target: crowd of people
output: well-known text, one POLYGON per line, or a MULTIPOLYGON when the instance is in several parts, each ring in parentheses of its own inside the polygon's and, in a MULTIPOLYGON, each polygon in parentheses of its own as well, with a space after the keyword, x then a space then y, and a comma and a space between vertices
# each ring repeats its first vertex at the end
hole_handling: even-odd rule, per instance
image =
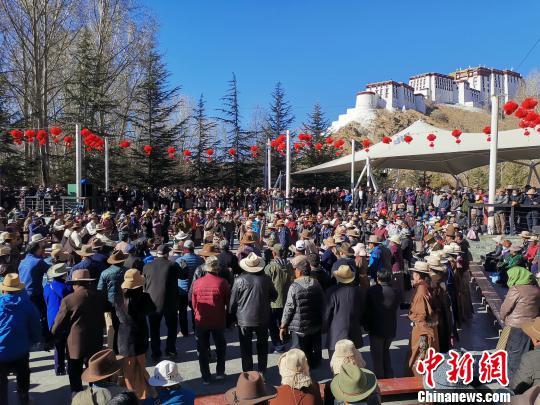
MULTIPOLYGON (((183 362, 175 347, 178 339, 194 334, 203 385, 225 379, 227 354, 226 328, 237 327, 242 369, 236 386, 225 394, 226 403, 300 403, 305 404, 380 403, 376 380, 418 374, 416 366, 431 348, 443 353, 459 346, 460 330, 473 318, 469 241, 482 227, 485 215, 470 204, 486 200, 483 190, 388 189, 378 193, 362 188, 354 198, 345 190, 295 189, 291 207, 269 206, 266 190, 165 189, 141 191, 126 187, 108 193, 107 211, 63 212, 26 211, 19 204, 0 211, 0 387, 0 403, 7 404, 7 374, 15 372, 20 402, 29 402, 29 352, 36 345, 54 351, 55 374, 67 375, 74 404, 105 403, 192 404, 196 394, 183 386, 176 362, 183 362), (409 351, 405 365, 392 364, 389 347, 396 334, 399 309, 407 309, 411 325, 409 351), (310 369, 320 368, 323 348, 328 350, 333 379, 321 393, 317 382, 310 377, 310 369), (273 351, 281 354, 278 365, 283 384, 276 389, 265 382, 270 339, 273 351), (372 370, 368 369, 358 349, 365 345, 363 334, 368 333, 372 370), (151 378, 146 369, 146 353, 157 363, 151 378), (164 346, 159 333, 163 320, 167 331, 164 346), (258 362, 255 372, 252 341, 255 337, 258 362), (216 374, 212 374, 209 366, 215 356, 216 374)), ((540 290, 538 286, 538 210, 529 210, 524 217, 523 245, 517 246, 501 235, 495 239, 497 247, 486 258, 486 267, 508 291, 500 313, 506 324, 497 347, 509 352, 510 386, 517 395, 540 383, 539 356, 540 290)), ((534 206, 540 201, 534 188, 501 190, 499 202, 534 206)), ((511 233, 505 212, 495 211, 500 233, 511 233)))

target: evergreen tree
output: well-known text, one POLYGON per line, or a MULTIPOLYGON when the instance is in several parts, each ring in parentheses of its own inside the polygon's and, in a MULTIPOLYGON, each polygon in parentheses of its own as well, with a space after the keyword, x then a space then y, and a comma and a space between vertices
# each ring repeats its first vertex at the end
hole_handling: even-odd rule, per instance
POLYGON ((319 103, 316 103, 313 108, 312 112, 307 114, 307 121, 302 124, 302 131, 313 136, 312 146, 302 151, 302 156, 298 163, 302 167, 310 167, 330 160, 336 157, 330 147, 327 149, 325 141, 327 137, 325 133, 329 126, 329 123, 319 103), (324 147, 318 151, 315 146, 319 143, 324 147))
POLYGON ((136 165, 133 171, 136 177, 131 180, 138 184, 141 180, 145 185, 155 187, 178 182, 178 178, 173 176, 173 170, 178 164, 178 158, 182 151, 176 151, 176 158, 171 159, 167 151, 169 147, 176 147, 183 122, 174 122, 173 119, 181 104, 179 97, 179 87, 169 88, 168 81, 169 74, 166 69, 161 56, 154 48, 142 57, 141 66, 142 73, 144 78, 135 91, 134 98, 134 110, 131 120, 136 136, 137 142, 131 150, 131 155, 135 158, 136 165), (144 148, 148 144, 152 149, 149 157, 145 154, 144 148))
POLYGON ((238 96, 239 93, 235 74, 233 72, 232 79, 228 82, 229 88, 225 96, 221 98, 224 107, 218 110, 223 115, 218 119, 224 124, 227 135, 226 149, 233 148, 236 150, 236 154, 232 157, 232 175, 235 187, 246 185, 246 180, 248 183, 253 164, 250 160, 251 158, 250 145, 255 144, 252 132, 243 130, 241 124, 241 118, 238 96))
MULTIPOLYGON (((286 98, 281 82, 278 81, 271 96, 272 100, 270 106, 270 110, 265 121, 264 131, 267 139, 274 139, 285 132, 285 130, 290 129, 290 127, 294 121, 295 117, 292 112, 292 108, 286 98)), ((272 158, 272 172, 275 176, 280 171, 285 172, 285 158, 273 153, 272 158)))
POLYGON ((192 118, 194 122, 192 136, 194 143, 192 150, 192 162, 193 180, 196 185, 205 186, 216 182, 215 176, 217 172, 216 160, 217 156, 209 157, 207 153, 208 149, 212 149, 216 152, 218 144, 215 137, 215 131, 216 123, 209 119, 206 112, 206 104, 202 93, 194 110, 192 118))

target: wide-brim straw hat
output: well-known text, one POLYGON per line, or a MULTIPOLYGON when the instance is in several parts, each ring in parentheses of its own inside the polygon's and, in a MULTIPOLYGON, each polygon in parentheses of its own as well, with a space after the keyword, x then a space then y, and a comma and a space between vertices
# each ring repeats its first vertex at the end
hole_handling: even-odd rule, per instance
POLYGON ((47 276, 50 278, 54 278, 63 276, 63 275, 67 274, 68 271, 66 263, 56 263, 49 268, 47 272, 47 276))
POLYGON ((370 235, 368 241, 368 243, 379 244, 381 243, 381 239, 376 235, 370 235))
POLYGON ((528 239, 532 236, 530 232, 528 231, 522 231, 519 236, 524 239, 528 239))
POLYGON ((249 371, 240 373, 236 386, 227 391, 224 395, 224 397, 226 404, 245 405, 257 404, 268 400, 277 396, 277 390, 273 386, 264 383, 261 374, 255 371, 249 371))
POLYGON ((204 271, 211 273, 219 273, 220 267, 219 261, 217 257, 215 256, 211 256, 210 255, 204 264, 204 271))
POLYGON ((536 317, 535 319, 528 321, 525 322, 521 327, 523 331, 524 332, 530 337, 533 339, 540 340, 540 317, 536 317))
POLYGON ((154 369, 154 375, 148 379, 148 383, 152 386, 167 387, 179 384, 184 381, 179 373, 177 364, 174 362, 168 360, 164 360, 157 364, 154 369))
POLYGON ((253 232, 245 232, 243 236, 241 240, 240 239, 240 244, 246 244, 251 245, 249 244, 254 244, 257 242, 254 236, 253 232))
POLYGON ((35 234, 31 237, 30 242, 31 243, 37 243, 45 240, 47 238, 41 234, 35 234))
POLYGON ((75 251, 79 256, 84 257, 91 256, 95 254, 94 250, 93 250, 91 245, 83 245, 80 250, 77 250, 75 251))
POLYGON ((332 393, 337 401, 359 402, 367 398, 374 392, 377 387, 377 380, 375 374, 369 370, 353 364, 343 364, 340 371, 333 379, 330 384, 332 393))
POLYGON ((295 389, 300 389, 311 386, 312 382, 310 375, 308 362, 305 354, 301 349, 292 348, 281 356, 278 361, 278 365, 279 373, 282 379, 282 384, 287 385, 295 389))
POLYGON ((367 252, 363 243, 357 243, 353 248, 353 249, 355 256, 367 257, 367 252))
POLYGON ((115 250, 107 260, 108 265, 109 264, 119 264, 124 262, 128 257, 129 256, 122 251, 120 250, 115 250))
POLYGON ((256 273, 260 271, 264 268, 265 264, 264 260, 260 257, 255 254, 256 253, 251 252, 248 256, 240 261, 240 267, 245 271, 251 273, 256 273))
POLYGON ((401 239, 399 235, 397 234, 389 237, 388 240, 389 240, 394 243, 399 245, 400 243, 401 245, 401 239))
POLYGON ((205 244, 204 244, 202 249, 198 252, 199 255, 205 257, 215 256, 219 254, 217 250, 215 245, 211 243, 207 243, 205 244))
POLYGON ((311 231, 307 230, 303 230, 300 235, 303 238, 310 238, 312 235, 311 231))
POLYGON ((112 349, 105 349, 96 353, 89 359, 88 366, 81 375, 81 379, 86 382, 91 383, 105 379, 115 374, 122 369, 122 362, 120 361, 123 357, 116 357, 112 349))
POLYGON ((413 267, 409 270, 416 272, 425 274, 429 274, 430 272, 428 263, 424 261, 419 261, 419 260, 415 262, 414 267, 413 267))
POLYGON ((70 256, 70 254, 60 249, 55 249, 51 251, 51 257, 60 262, 66 262, 69 260, 70 256))
POLYGON ((188 239, 190 235, 182 231, 179 231, 174 237, 174 239, 178 241, 182 241, 188 239))
POLYGON ((353 282, 355 278, 355 273, 350 269, 352 268, 348 265, 341 265, 333 274, 336 279, 339 283, 346 284, 353 282))
POLYGON ((91 278, 89 270, 85 269, 80 269, 73 271, 73 272, 71 276, 71 280, 66 281, 67 284, 76 284, 82 282, 90 282, 95 281, 95 278, 91 278))
POLYGON ((442 265, 440 257, 436 255, 430 256, 427 256, 424 258, 427 263, 429 267, 429 270, 433 270, 435 271, 442 272, 446 271, 446 268, 442 265))
POLYGON ((126 271, 124 275, 124 280, 120 287, 123 289, 133 289, 143 287, 145 279, 138 269, 133 268, 126 271))
POLYGON ((11 292, 15 292, 23 290, 25 288, 25 284, 20 281, 19 276, 17 273, 9 273, 5 275, 4 279, 0 285, 0 290, 2 291, 11 292))
POLYGON ((333 247, 337 246, 333 237, 329 237, 324 240, 324 245, 327 247, 333 247))
POLYGON ((335 346, 335 350, 330 361, 330 366, 332 370, 334 375, 339 373, 343 364, 347 364, 349 363, 354 364, 362 368, 366 367, 366 363, 361 354, 352 341, 347 339, 343 339, 336 342, 335 346))

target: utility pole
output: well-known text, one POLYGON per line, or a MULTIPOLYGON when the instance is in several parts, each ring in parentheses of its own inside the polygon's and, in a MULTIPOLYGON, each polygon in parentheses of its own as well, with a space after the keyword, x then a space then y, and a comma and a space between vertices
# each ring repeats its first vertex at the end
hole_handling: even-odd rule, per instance
POLYGON ((288 129, 286 132, 286 150, 287 148, 286 155, 286 176, 285 180, 286 184, 286 188, 285 192, 286 198, 286 204, 289 208, 290 206, 290 186, 291 180, 290 176, 291 166, 291 157, 290 136, 290 132, 288 129))
MULTIPOLYGON (((498 137, 498 122, 499 100, 499 96, 495 94, 495 78, 494 73, 491 73, 491 134, 489 168, 489 173, 488 204, 494 204, 496 191, 497 167, 498 137)), ((494 206, 488 206, 488 233, 493 234, 495 229, 494 222, 494 206)))
POLYGON ((77 199, 82 197, 81 187, 82 175, 82 146, 80 126, 79 124, 76 124, 75 129, 75 155, 76 177, 76 195, 77 199))

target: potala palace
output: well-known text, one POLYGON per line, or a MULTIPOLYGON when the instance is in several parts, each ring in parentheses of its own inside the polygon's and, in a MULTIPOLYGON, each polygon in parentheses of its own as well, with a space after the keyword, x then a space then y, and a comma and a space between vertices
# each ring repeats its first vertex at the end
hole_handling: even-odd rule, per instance
POLYGON ((390 111, 411 109, 422 113, 426 113, 426 100, 436 103, 460 106, 466 108, 482 108, 489 100, 493 87, 495 94, 503 95, 505 101, 515 96, 523 81, 522 75, 511 70, 504 70, 482 67, 464 68, 449 74, 436 73, 432 72, 416 75, 409 78, 408 84, 392 80, 367 84, 365 91, 357 92, 355 107, 347 109, 346 114, 340 114, 337 121, 333 122, 330 129, 335 131, 352 122, 357 122, 366 126, 375 116, 375 109, 385 109, 390 111))

